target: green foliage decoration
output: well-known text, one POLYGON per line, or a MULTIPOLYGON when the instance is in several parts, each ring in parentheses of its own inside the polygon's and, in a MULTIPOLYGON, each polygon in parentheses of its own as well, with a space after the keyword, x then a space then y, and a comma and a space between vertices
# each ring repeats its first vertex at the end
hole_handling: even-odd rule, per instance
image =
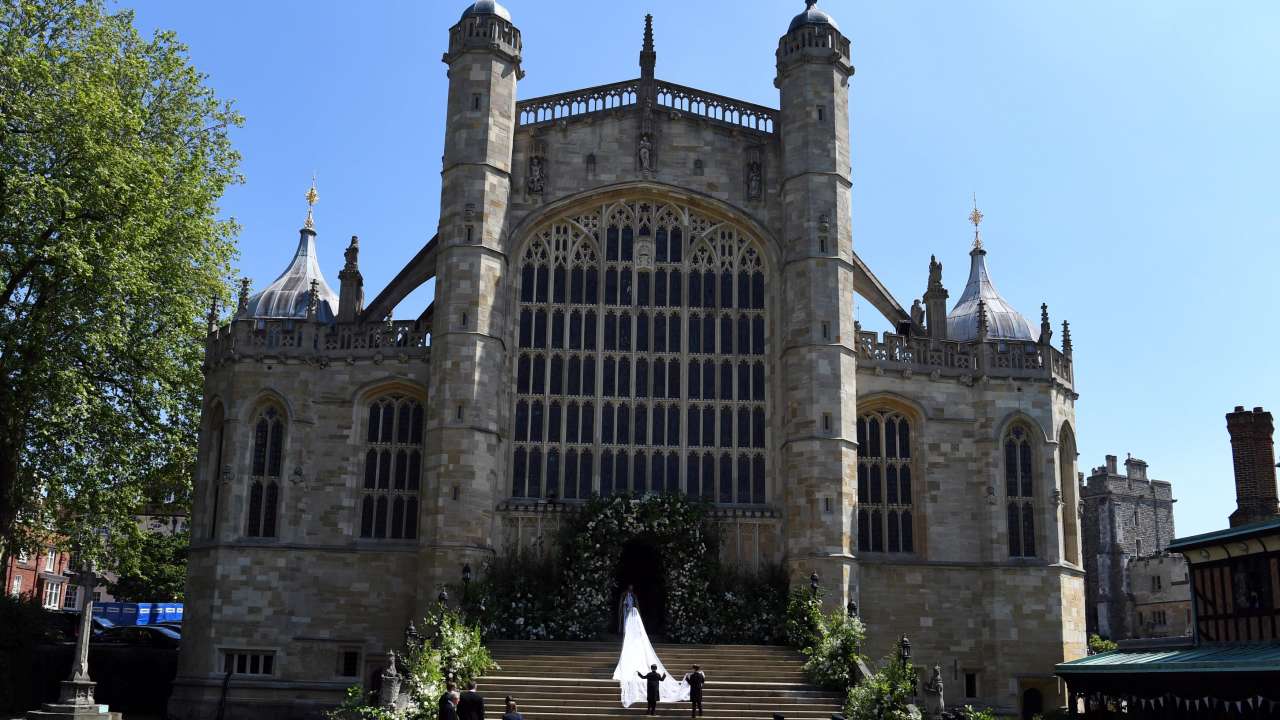
POLYGON ((677 494, 649 494, 636 498, 624 494, 607 497, 594 496, 572 520, 566 536, 561 566, 563 581, 560 636, 566 639, 588 639, 612 623, 617 592, 616 569, 627 541, 644 536, 654 543, 663 558, 668 634, 685 642, 705 642, 714 636, 714 625, 709 622, 710 566, 716 561, 706 521, 708 506, 677 494))
MULTIPOLYGON (((961 713, 963 720, 997 720, 993 711, 988 708, 977 708, 971 705, 967 705, 962 708, 961 713)), ((1043 720, 1043 716, 1037 715, 1033 717, 1043 720)))
POLYGON ((785 629, 786 643, 801 650, 815 646, 819 641, 824 625, 821 588, 816 592, 806 588, 797 586, 790 591, 786 612, 785 629))
POLYGON ((919 720, 921 715, 912 702, 917 679, 916 669, 910 664, 904 664, 894 657, 887 657, 881 669, 848 690, 844 710, 846 720, 919 720))
POLYGON ((808 658, 803 668, 810 681, 824 688, 845 690, 857 676, 858 662, 861 658, 860 650, 865 639, 865 627, 858 617, 850 617, 840 610, 822 616, 820 631, 813 645, 805 647, 803 651, 808 658))
POLYGON ((99 529, 111 528, 112 556, 127 556, 135 536, 133 515, 147 502, 169 494, 188 499, 200 413, 206 318, 213 298, 228 300, 236 224, 219 218, 217 202, 227 186, 241 181, 229 131, 243 122, 230 103, 219 98, 189 61, 186 47, 169 31, 141 37, 128 10, 108 13, 104 0, 8 0, 0 4, 0 409, 0 551, 34 546, 42 529, 54 526, 81 559, 100 560, 105 551, 99 529))

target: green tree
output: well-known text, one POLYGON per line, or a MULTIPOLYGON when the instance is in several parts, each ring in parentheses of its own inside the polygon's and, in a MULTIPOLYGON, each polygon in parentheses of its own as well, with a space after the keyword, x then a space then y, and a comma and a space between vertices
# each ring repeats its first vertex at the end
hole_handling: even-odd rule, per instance
POLYGON ((157 494, 187 498, 200 408, 203 319, 214 297, 226 298, 236 225, 217 218, 217 201, 227 186, 240 180, 228 130, 242 121, 229 103, 219 99, 189 62, 186 48, 168 31, 141 38, 129 12, 107 13, 101 0, 0 0, 0 409, 0 551, 30 543, 35 529, 55 526, 83 558, 101 553, 99 528, 111 529, 115 556, 127 555, 138 533, 131 515, 157 494))
POLYGON ((1118 649, 1118 643, 1104 638, 1097 634, 1093 634, 1088 637, 1088 648, 1092 654, 1098 654, 1118 649))
POLYGON ((115 567, 118 578, 115 582, 108 584, 108 592, 121 602, 179 602, 183 600, 190 535, 187 530, 171 534, 148 532, 143 533, 133 552, 126 555, 115 567))

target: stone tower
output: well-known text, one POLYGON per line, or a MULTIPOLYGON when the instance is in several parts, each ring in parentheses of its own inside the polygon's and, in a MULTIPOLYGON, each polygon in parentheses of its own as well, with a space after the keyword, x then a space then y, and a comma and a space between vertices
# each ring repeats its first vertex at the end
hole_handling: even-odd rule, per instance
POLYGON ((847 83, 853 73, 849 43, 834 20, 809 0, 805 11, 795 17, 778 45, 776 86, 780 94, 782 232, 785 257, 785 315, 777 328, 782 358, 782 453, 778 475, 787 478, 785 505, 787 548, 793 577, 818 571, 831 604, 857 597, 858 581, 853 549, 857 467, 854 326, 853 246, 851 232, 851 164, 847 83))
POLYGON ((500 420, 507 397, 502 386, 491 379, 505 376, 506 362, 503 336, 508 324, 499 295, 507 262, 504 240, 516 115, 516 88, 521 72, 521 36, 506 9, 492 0, 477 0, 449 31, 449 46, 443 60, 450 67, 438 234, 437 279, 427 409, 426 489, 424 524, 427 540, 418 601, 434 599, 440 584, 456 581, 463 562, 478 564, 490 553, 495 492, 506 456, 500 432, 500 420))
POLYGON ((1089 632, 1113 639, 1131 638, 1137 629, 1134 625, 1133 590, 1128 569, 1132 560, 1162 554, 1174 537, 1173 497, 1171 483, 1148 478, 1146 461, 1131 457, 1126 459, 1123 473, 1119 473, 1117 456, 1107 454, 1104 465, 1093 469, 1082 490, 1083 551, 1086 576, 1086 624, 1089 632))
POLYGON ((1272 519, 1280 514, 1277 499, 1276 468, 1273 440, 1273 417, 1259 406, 1248 412, 1242 406, 1238 406, 1226 416, 1231 442, 1237 499, 1237 508, 1230 516, 1231 527, 1272 519))

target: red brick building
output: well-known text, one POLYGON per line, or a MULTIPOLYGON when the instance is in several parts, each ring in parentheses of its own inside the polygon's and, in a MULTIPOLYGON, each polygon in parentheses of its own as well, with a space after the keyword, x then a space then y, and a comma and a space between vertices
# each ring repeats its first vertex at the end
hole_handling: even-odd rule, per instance
POLYGON ((47 609, 79 609, 82 600, 79 596, 79 589, 71 579, 70 553, 47 546, 36 550, 14 553, 6 557, 3 566, 3 589, 6 595, 35 598, 47 609))

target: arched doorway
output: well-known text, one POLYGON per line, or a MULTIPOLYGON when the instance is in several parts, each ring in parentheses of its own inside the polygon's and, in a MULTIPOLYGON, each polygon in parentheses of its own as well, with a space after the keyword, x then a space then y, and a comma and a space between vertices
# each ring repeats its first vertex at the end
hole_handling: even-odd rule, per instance
POLYGON ((615 605, 628 587, 632 587, 647 632, 651 637, 659 635, 665 631, 665 584, 660 552, 657 544, 652 537, 642 536, 631 540, 624 545, 616 570, 618 593, 615 605))
POLYGON ((1041 691, 1035 688, 1031 688, 1024 691, 1022 698, 1022 710, 1021 717, 1025 720, 1029 720, 1034 717, 1043 713, 1043 697, 1041 691))

